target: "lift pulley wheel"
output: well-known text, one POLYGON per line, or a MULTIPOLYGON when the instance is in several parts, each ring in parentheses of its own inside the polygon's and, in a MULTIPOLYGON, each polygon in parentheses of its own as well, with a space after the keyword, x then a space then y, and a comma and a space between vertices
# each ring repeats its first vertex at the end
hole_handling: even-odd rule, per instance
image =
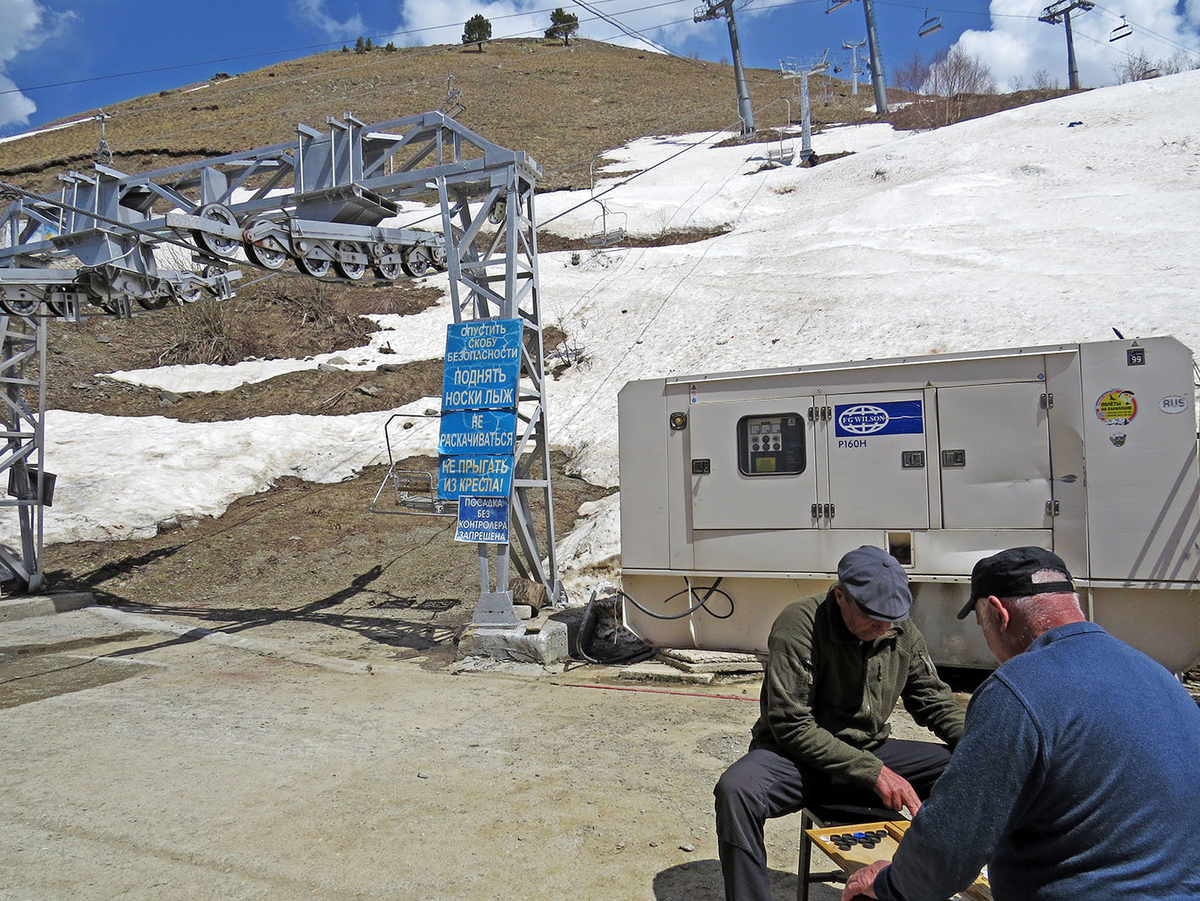
MULTIPOLYGON (((199 246, 210 253, 219 256, 226 256, 232 253, 238 244, 238 240, 197 228, 193 233, 193 237, 199 246)), ((210 203, 201 207, 196 213, 198 217, 234 227, 239 227, 235 214, 227 207, 219 203, 210 203)))

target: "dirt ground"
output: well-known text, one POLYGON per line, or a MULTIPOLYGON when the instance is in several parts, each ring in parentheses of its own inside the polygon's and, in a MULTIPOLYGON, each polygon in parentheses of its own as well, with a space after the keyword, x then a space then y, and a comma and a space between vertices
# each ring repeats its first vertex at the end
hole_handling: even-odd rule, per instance
MULTIPOLYGON (((453 659, 457 632, 469 621, 480 590, 475 546, 453 542, 453 518, 373 514, 369 509, 387 469, 377 465, 344 482, 322 485, 284 477, 266 491, 237 500, 221 517, 186 518, 161 524, 158 535, 142 540, 47 545, 42 557, 48 590, 90 590, 102 604, 164 616, 187 616, 208 628, 281 630, 292 636, 306 624, 337 622, 337 628, 322 631, 317 652, 354 658, 382 646, 397 660, 436 649, 428 665, 441 667, 453 659)), ((281 278, 261 284, 224 303, 204 302, 119 320, 101 316, 78 323, 50 322, 47 408, 121 416, 162 415, 186 421, 216 421, 289 413, 342 415, 394 408, 441 391, 442 360, 428 360, 367 372, 305 370, 228 391, 173 394, 126 384, 97 374, 154 365, 162 358, 193 362, 300 356, 337 351, 362 344, 371 325, 361 312, 414 314, 438 299, 437 290, 402 284, 370 287, 281 278)), ((556 524, 560 536, 571 529, 580 505, 610 493, 570 475, 568 458, 554 454, 552 478, 556 524)), ((415 458, 400 463, 401 468, 434 472, 437 459, 415 458)), ((564 337, 548 329, 548 348, 564 337)), ((381 509, 394 510, 385 493, 381 509)))
MULTIPOLYGON (((178 610, 165 617, 96 608, 5 623, 0 636, 0 794, 0 899, 353 898, 716 901, 722 896, 710 791, 721 771, 744 751, 757 709, 758 681, 699 687, 621 682, 613 668, 579 665, 455 673, 438 651, 417 636, 437 614, 417 605, 385 622, 337 605, 292 619, 234 620, 225 632, 187 631, 209 619, 178 610), (357 661, 336 658, 330 652, 354 652, 357 661)), ((777 898, 794 897, 798 817, 768 824, 769 864, 777 898)), ((813 901, 838 899, 834 887, 813 886, 813 901)), ((900 735, 923 734, 901 713, 900 735)))

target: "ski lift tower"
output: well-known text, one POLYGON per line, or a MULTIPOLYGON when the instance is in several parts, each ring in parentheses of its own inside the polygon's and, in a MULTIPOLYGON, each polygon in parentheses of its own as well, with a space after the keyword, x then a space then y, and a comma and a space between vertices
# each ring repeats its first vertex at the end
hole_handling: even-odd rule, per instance
POLYGON ((707 5, 695 8, 693 19, 696 23, 713 20, 724 15, 727 21, 735 73, 739 116, 741 120, 741 133, 743 137, 753 136, 756 132, 751 103, 742 63, 733 7, 733 0, 707 0, 707 5))
POLYGON ((1045 8, 1038 21, 1049 24, 1065 24, 1068 65, 1068 74, 1069 88, 1077 91, 1080 87, 1078 70, 1076 61, 1071 23, 1071 12, 1077 9, 1084 12, 1093 9, 1095 4, 1089 0, 1060 0, 1045 8))
MULTIPOLYGON (((521 576, 542 585, 551 604, 562 596, 556 565, 534 197, 540 166, 525 154, 494 145, 439 111, 367 125, 350 114, 327 118, 328 133, 300 124, 292 141, 131 175, 97 163, 93 172, 62 175, 56 193, 40 195, 0 181, 0 195, 13 201, 0 212, 0 479, 9 485, 0 507, 17 508, 22 547, 0 547, 0 561, 30 593, 42 588, 43 507, 50 506, 56 479, 44 466, 47 320, 77 321, 98 314, 128 319, 136 305, 146 310, 232 296, 242 263, 273 272, 291 264, 302 276, 360 281, 370 272, 384 282, 447 270, 454 324, 494 333, 515 322, 521 326, 514 385, 494 401, 481 397, 479 406, 507 417, 513 440, 496 464, 512 477, 486 497, 507 503, 515 542, 477 539, 481 591, 474 619, 476 624, 516 626, 509 583, 509 561, 521 576), (408 225, 383 224, 403 215, 403 199, 438 207, 440 231, 408 225), (167 269, 154 251, 169 244, 191 257, 188 269, 167 269), (494 543, 495 567, 489 567, 488 553, 494 543)), ((459 509, 458 496, 405 499, 397 489, 398 505, 426 514, 459 509)))
MULTIPOLYGON (((885 115, 889 112, 887 102, 884 70, 875 19, 873 0, 863 0, 866 24, 870 74, 873 88, 877 115, 885 115)), ((851 0, 827 0, 826 14, 831 13, 853 1, 851 0)))
POLYGON ((813 155, 811 144, 811 108, 809 86, 809 77, 814 74, 818 74, 828 70, 828 48, 821 56, 805 61, 800 61, 793 57, 779 60, 781 76, 795 80, 799 78, 801 89, 802 133, 801 160, 806 164, 813 155))
POLYGON ((857 95, 858 88, 859 63, 856 51, 867 43, 865 37, 862 41, 856 42, 845 41, 842 45, 842 49, 851 51, 852 87, 852 95, 857 95))

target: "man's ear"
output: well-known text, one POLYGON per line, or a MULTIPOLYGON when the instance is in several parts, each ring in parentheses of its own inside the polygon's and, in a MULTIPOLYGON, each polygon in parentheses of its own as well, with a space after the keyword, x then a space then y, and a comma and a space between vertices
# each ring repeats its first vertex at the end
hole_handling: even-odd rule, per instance
POLYGON ((1010 616, 1009 612, 1001 600, 994 596, 989 596, 986 600, 986 604, 993 612, 997 620, 1000 632, 1006 632, 1010 621, 1010 616))

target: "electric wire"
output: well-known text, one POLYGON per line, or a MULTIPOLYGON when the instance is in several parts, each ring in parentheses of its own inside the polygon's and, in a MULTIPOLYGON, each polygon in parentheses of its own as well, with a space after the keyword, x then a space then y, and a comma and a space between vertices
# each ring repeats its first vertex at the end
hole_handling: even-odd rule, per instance
POLYGON ((928 10, 933 13, 992 18, 998 18, 1036 21, 1039 18, 1035 15, 1004 13, 993 12, 989 9, 982 10, 976 9, 972 10, 960 9, 942 6, 927 6, 922 3, 913 4, 901 2, 897 0, 873 0, 877 5, 918 10, 928 10))
MULTIPOLYGON (((338 45, 346 46, 346 40, 337 40, 277 49, 258 51, 254 53, 216 57, 208 59, 116 73, 85 77, 40 85, 0 90, 0 96, 15 93, 23 93, 126 77, 212 65, 220 63, 309 51, 320 51, 336 49, 338 45)), ((466 21, 392 31, 382 34, 362 36, 375 43, 380 40, 457 27, 466 21)), ((491 16, 489 21, 532 16, 552 12, 554 7, 491 16)), ((668 0, 662 3, 621 12, 632 12, 681 2, 685 0, 668 0)), ((618 0, 591 0, 595 3, 612 3, 618 0)), ((520 35, 531 34, 530 29, 520 35)))
POLYGON ((724 577, 719 577, 710 587, 698 589, 692 587, 689 577, 684 576, 686 587, 662 600, 664 605, 685 594, 691 599, 700 591, 705 592, 704 597, 694 603, 685 612, 674 614, 662 614, 651 610, 643 605, 629 593, 618 589, 617 594, 629 601, 639 610, 647 615, 660 620, 678 620, 692 615, 702 609, 717 619, 729 619, 735 611, 736 606, 731 596, 719 586, 724 577), (723 614, 714 612, 707 605, 713 594, 719 594, 729 602, 729 611, 723 614))
POLYGON ((550 683, 562 687, 568 687, 631 692, 640 693, 650 693, 725 700, 744 701, 759 704, 759 697, 744 697, 697 692, 688 692, 676 690, 645 688, 641 687, 560 682, 550 683))
MULTIPOLYGON (((315 73, 308 73, 225 91, 219 96, 223 99, 270 88, 275 89, 281 86, 300 82, 304 83, 359 69, 377 67, 377 61, 371 61, 315 73)), ((117 150, 133 150, 150 145, 155 141, 179 136, 184 134, 224 129, 232 125, 261 119, 260 114, 249 114, 242 117, 223 120, 219 123, 204 124, 139 138, 137 146, 116 140, 110 142, 117 150)), ((124 119, 177 108, 192 103, 190 98, 111 114, 124 119)), ((341 99, 349 101, 387 91, 393 92, 398 88, 396 84, 386 84, 378 87, 344 94, 341 99)), ((531 60, 573 51, 570 46, 562 46, 532 54, 531 60)), ((273 109, 275 115, 311 110, 311 103, 301 103, 293 106, 273 109)), ((427 56, 446 53, 445 48, 438 47, 407 55, 406 62, 427 56)), ((490 63, 456 73, 459 77, 495 69, 494 65, 490 63)), ((442 80, 441 76, 408 80, 409 85, 431 84, 442 80)), ((668 0, 670 2, 637 8, 647 9, 679 2, 679 0, 668 0)), ((668 22, 654 27, 666 27, 676 22, 668 22)), ((597 38, 598 42, 607 42, 609 38, 597 38)), ((692 61, 699 65, 705 65, 700 61, 692 61)))
MULTIPOLYGON (((316 73, 309 73, 258 85, 253 85, 225 92, 225 96, 236 96, 240 94, 291 83, 329 76, 376 66, 376 61, 365 61, 316 73)), ((183 100, 157 104, 124 113, 124 115, 139 115, 180 106, 191 101, 183 100)), ((444 46, 434 46, 424 48, 418 52, 406 54, 406 61, 436 54, 444 54, 448 49, 444 46)), ((664 2, 649 4, 622 11, 624 13, 641 12, 667 6, 677 5, 686 0, 664 0, 664 2)), ((544 29, 536 28, 499 36, 496 40, 517 39, 540 36, 544 29)), ((594 15, 581 21, 581 25, 595 21, 604 21, 600 15, 594 15)), ((663 28, 685 20, 673 20, 673 21, 652 26, 652 28, 663 28)), ((428 30, 449 27, 457 27, 457 23, 448 23, 447 25, 433 26, 421 30, 428 30)), ((18 93, 36 88, 15 88, 2 93, 18 93)), ((538 10, 533 13, 513 14, 496 18, 506 18, 535 14, 538 10)), ((76 82, 62 82, 55 85, 47 85, 42 87, 65 86, 76 82)), ((304 56, 281 61, 277 64, 302 60, 304 56)), ((548 52, 562 52, 571 48, 565 46, 548 52)), ((594 0, 594 2, 616 2, 616 0, 594 0)), ((608 41, 610 38, 598 38, 599 41, 608 41)), ((480 68, 491 69, 492 64, 480 68)), ((146 74, 141 72, 129 73, 130 74, 146 74)), ((394 90, 395 84, 388 87, 394 90)), ((86 81, 94 79, 82 79, 79 81, 86 81)), ((424 79, 431 82, 436 79, 424 79)), ((149 72, 159 70, 145 70, 149 72)))
POLYGON ((666 53, 677 58, 682 58, 680 54, 656 42, 637 31, 627 26, 614 17, 595 9, 583 0, 575 0, 576 4, 615 26, 628 36, 644 43, 657 51, 666 53))
POLYGON ((1132 25, 1137 33, 1152 36, 1167 44, 1190 54, 1200 53, 1200 48, 1186 46, 1143 25, 1134 21, 1130 21, 1127 16, 1123 16, 1097 3, 1095 7, 1114 19, 1124 19, 1128 24, 1132 25))
MULTIPOLYGON (((222 99, 233 97, 256 91, 299 82, 306 83, 311 80, 378 66, 374 60, 314 73, 308 73, 265 83, 227 90, 221 94, 222 99)), ((142 148, 154 141, 192 132, 211 130, 256 119, 257 115, 252 114, 240 118, 224 120, 218 124, 194 126, 138 139, 142 148)), ((181 99, 123 111, 116 115, 123 119, 179 108, 190 103, 192 99, 181 99)), ((677 4, 685 0, 668 0, 664 2, 634 7, 621 13, 639 12, 677 4)), ((345 95, 347 100, 396 89, 396 85, 387 85, 374 89, 360 91, 345 95)), ((419 53, 406 55, 406 61, 446 52, 445 47, 430 47, 419 53)), ((791 0, 762 8, 767 9, 810 4, 820 0, 791 0)), ((648 26, 654 30, 692 21, 689 18, 672 20, 648 26)), ((533 58, 570 51, 570 47, 566 46, 534 53, 533 58)), ((272 111, 277 114, 302 111, 310 108, 308 103, 272 111)), ((498 39, 517 39, 535 34, 536 29, 504 36, 498 39)), ((488 64, 456 74, 467 75, 494 68, 488 64)), ((410 79, 409 84, 429 83, 442 80, 441 78, 410 79)), ((117 149, 137 149, 132 145, 114 140, 117 149)), ((593 39, 601 42, 607 42, 618 35, 593 39)), ((763 80, 748 78, 752 84, 764 84, 763 80)), ((702 60, 690 60, 698 65, 707 65, 702 60)), ((596 0, 596 2, 615 2, 615 0, 596 0)), ((689 60, 676 53, 675 58, 689 60)), ((596 21, 594 17, 583 22, 596 21)))
MULTIPOLYGON (((561 436, 563 429, 570 425, 582 410, 589 408, 603 387, 641 340, 649 328, 661 313, 667 303, 674 295, 685 280, 696 270, 713 245, 708 244, 693 266, 676 284, 663 300, 630 345, 625 350, 611 370, 600 380, 595 389, 582 404, 578 406, 557 429, 551 441, 557 440, 561 436)), ((733 122, 724 128, 711 134, 700 141, 686 146, 679 151, 653 165, 631 176, 612 188, 625 184, 711 139, 715 135, 732 128, 733 122)), ((547 224, 589 202, 589 200, 568 209, 542 224, 547 224)), ((602 279, 585 293, 585 297, 599 288, 601 284, 616 276, 614 272, 608 279, 602 279)), ((717 189, 714 195, 724 188, 736 173, 731 173, 717 189)), ((759 108, 756 112, 775 106, 776 101, 759 108)), ((580 298, 572 307, 568 314, 577 308, 584 298, 580 298)), ((765 181, 765 176, 755 191, 755 197, 765 181)), ((684 200, 677 208, 677 212, 688 201, 684 200)))
POLYGON ((647 659, 655 654, 655 648, 645 646, 632 649, 628 653, 609 655, 593 655, 588 651, 592 643, 597 622, 596 602, 599 594, 599 585, 592 592, 580 622, 577 644, 578 653, 587 662, 598 665, 623 665, 647 659))

